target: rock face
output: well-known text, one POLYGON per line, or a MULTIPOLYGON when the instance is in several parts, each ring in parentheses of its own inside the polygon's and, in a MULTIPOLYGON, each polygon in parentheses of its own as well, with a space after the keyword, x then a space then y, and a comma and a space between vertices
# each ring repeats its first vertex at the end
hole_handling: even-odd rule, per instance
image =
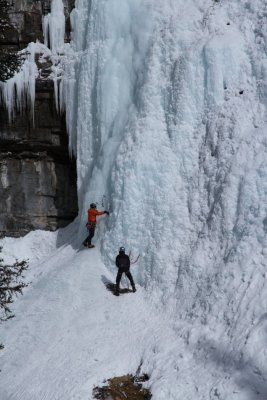
MULTIPOLYGON (((6 40, 6 45, 16 46, 20 49, 25 48, 29 42, 36 41, 37 39, 41 42, 43 41, 42 22, 42 16, 50 12, 51 0, 17 0, 12 2, 12 6, 10 14, 10 19, 13 26, 7 33, 6 40)), ((70 12, 74 6, 76 0, 64 0, 66 21, 66 40, 69 40, 70 28, 70 21, 69 16, 70 12)))
MULTIPOLYGON (((36 85, 36 98, 34 114, 34 123, 30 112, 23 115, 17 115, 14 121, 10 122, 6 111, 0 107, 0 194, 1 198, 0 207, 0 235, 13 236, 21 236, 34 229, 40 229, 53 230, 65 226, 76 217, 78 210, 77 200, 76 167, 75 160, 69 156, 68 141, 65 123, 65 117, 58 115, 55 106, 53 85, 51 81, 39 80, 36 85)), ((19 49, 26 47, 29 42, 42 39, 41 21, 43 5, 49 5, 49 1, 40 1, 16 0, 10 16, 15 29, 10 29, 4 42, 0 46, 11 46, 19 49)), ((71 2, 66 4, 66 16, 70 10, 71 2)))

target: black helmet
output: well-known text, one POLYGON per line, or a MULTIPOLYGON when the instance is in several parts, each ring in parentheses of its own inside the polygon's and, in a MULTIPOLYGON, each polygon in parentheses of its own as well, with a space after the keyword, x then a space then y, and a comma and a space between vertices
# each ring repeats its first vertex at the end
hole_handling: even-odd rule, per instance
POLYGON ((125 248, 124 247, 120 247, 119 252, 121 253, 125 253, 125 248))
POLYGON ((96 208, 96 204, 95 203, 91 203, 90 206, 90 208, 96 208))

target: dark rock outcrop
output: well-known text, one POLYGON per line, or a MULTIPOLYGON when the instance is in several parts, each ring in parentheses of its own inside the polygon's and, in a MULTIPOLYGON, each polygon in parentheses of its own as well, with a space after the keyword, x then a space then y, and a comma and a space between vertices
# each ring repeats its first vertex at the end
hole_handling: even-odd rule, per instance
MULTIPOLYGON (((64 116, 58 116, 55 106, 53 82, 39 79, 36 84, 36 97, 34 115, 34 125, 32 115, 28 109, 23 115, 17 114, 15 120, 10 123, 6 110, 1 106, 0 111, 0 235, 13 236, 21 236, 34 229, 40 229, 53 230, 65 226, 76 217, 78 210, 77 199, 76 166, 75 160, 69 156, 68 141, 64 116)), ((22 0, 16 0, 12 9, 11 18, 14 28, 9 30, 4 42, 0 43, 0 46, 9 46, 20 49, 26 47, 29 42, 37 39, 42 40, 41 20, 42 16, 42 6, 50 2, 22 0)), ((73 4, 70 0, 65 6, 73 4)))

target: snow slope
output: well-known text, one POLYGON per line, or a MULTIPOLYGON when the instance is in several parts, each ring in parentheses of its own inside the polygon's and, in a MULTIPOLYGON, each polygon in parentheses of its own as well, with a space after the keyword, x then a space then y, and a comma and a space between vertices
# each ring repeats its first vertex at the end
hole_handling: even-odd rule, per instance
MULTIPOLYGON (((138 285, 136 294, 127 294, 116 297, 106 290, 104 283, 109 280, 114 282, 115 268, 112 273, 105 268, 97 249, 89 250, 77 250, 70 242, 75 243, 76 228, 72 226, 56 234, 37 231, 21 239, 4 239, 3 244, 10 256, 12 247, 19 247, 17 253, 21 257, 30 255, 31 268, 26 278, 32 282, 23 295, 15 304, 16 317, 1 326, 1 339, 6 347, 1 353, 1 369, 0 398, 4 400, 63 400, 92 399, 91 394, 93 387, 100 384, 107 378, 136 372, 141 364, 141 371, 148 372, 151 376, 149 383, 155 400, 196 399, 266 399, 266 391, 259 370, 253 370, 249 364, 243 364, 239 359, 239 369, 232 363, 235 355, 204 340, 208 327, 191 326, 189 336, 188 326, 179 324, 187 336, 186 342, 173 328, 171 320, 147 298, 146 291, 138 285), (38 249, 47 243, 46 253, 38 249), (199 338, 193 346, 190 336, 199 338), (223 360, 227 362, 227 370, 223 365, 223 360)), ((139 267, 131 267, 135 278, 139 267)))
MULTIPOLYGON (((86 209, 92 200, 112 214, 100 220, 96 239, 101 255, 94 249, 89 260, 85 252, 76 252, 77 239, 67 238, 64 246, 51 234, 39 243, 48 249, 39 252, 39 262, 34 257, 32 268, 41 272, 18 305, 17 319, 3 326, 7 348, 3 354, 3 393, 7 399, 75 399, 89 396, 92 385, 113 374, 135 372, 142 359, 144 371, 151 374, 150 382, 155 399, 227 399, 250 400, 267 398, 266 344, 267 334, 266 316, 267 192, 267 138, 266 134, 267 66, 267 1, 157 0, 77 0, 72 15, 72 43, 66 47, 61 67, 65 74, 59 88, 61 109, 66 108, 71 150, 77 157, 79 208, 77 236, 80 243, 85 234, 86 209), (101 282, 101 275, 114 274, 114 258, 120 245, 142 256, 134 274, 139 285, 137 295, 112 300, 101 282), (32 356, 32 369, 43 372, 31 373, 20 364, 29 352, 32 356), (34 310, 38 295, 40 308, 25 319, 26 310, 34 310), (98 351, 102 354, 99 366, 95 368, 94 359, 98 351), (48 346, 48 356, 40 359, 39 353, 48 346), (56 334, 61 339, 50 347, 50 342, 56 334), (67 359, 71 369, 69 374, 63 366, 67 359), (55 381, 51 382, 52 369, 57 371, 55 381), (64 329, 57 325, 60 312, 64 329), (78 344, 67 349, 67 340, 78 344), (22 348, 13 345, 21 337, 22 348), (72 269, 81 271, 74 280, 72 269), (71 335, 63 337, 68 325, 71 335), (12 382, 16 389, 11 388, 11 369, 14 373, 12 382), (42 319, 42 309, 46 310, 46 319, 42 319), (124 346, 123 355, 116 346, 124 346), (46 300, 51 295, 53 307, 46 300), (34 334, 30 340, 28 326, 34 334), (41 341, 34 345, 35 335, 41 341), (104 321, 105 313, 112 317, 104 321)), ((28 236, 17 243, 6 240, 6 251, 11 254, 13 245, 30 256, 43 236, 39 232, 32 247, 28 236)), ((54 0, 54 11, 62 17, 62 0, 54 0)), ((62 42, 62 29, 57 32, 54 48, 62 42)), ((54 24, 56 19, 52 17, 44 24, 54 24)))
MULTIPOLYGON (((29 235, 34 240, 37 253, 39 244, 51 242, 46 255, 32 263, 29 277, 32 282, 22 299, 16 305, 16 320, 10 321, 2 326, 1 336, 6 346, 1 355, 1 364, 3 368, 1 374, 0 399, 89 399, 94 385, 101 384, 104 379, 116 375, 122 375, 128 372, 135 373, 140 365, 144 354, 151 346, 155 347, 160 339, 164 344, 166 336, 176 342, 175 336, 167 325, 164 317, 159 317, 145 299, 144 290, 138 287, 138 293, 123 295, 118 298, 106 290, 104 283, 109 280, 114 281, 114 275, 107 271, 102 262, 97 249, 77 251, 67 242, 58 249, 51 249, 52 242, 56 243, 58 239, 55 234, 38 232, 29 235)), ((23 246, 25 256, 30 254, 29 238, 25 237, 19 241, 23 246)), ((7 239, 3 241, 6 248, 16 244, 17 240, 7 239)), ((23 256, 21 248, 18 253, 23 256)))

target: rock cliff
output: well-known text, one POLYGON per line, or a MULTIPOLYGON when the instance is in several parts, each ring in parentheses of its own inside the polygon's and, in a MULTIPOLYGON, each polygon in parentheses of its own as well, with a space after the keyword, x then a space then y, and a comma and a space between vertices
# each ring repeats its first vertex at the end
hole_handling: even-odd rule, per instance
MULTIPOLYGON (((53 82, 39 79, 36 84, 36 97, 34 113, 34 123, 30 111, 21 115, 17 114, 15 120, 10 121, 6 110, 1 106, 0 111, 0 194, 1 198, 0 209, 0 235, 13 236, 21 236, 34 229, 40 229, 53 230, 65 226, 75 218, 78 213, 75 159, 70 157, 68 149, 68 140, 64 116, 58 115, 55 107, 53 82)), ((17 49, 25 48, 30 41, 43 40, 42 29, 42 13, 49 12, 50 1, 16 0, 12 6, 10 17, 13 27, 8 30, 5 39, 0 44, 0 48, 8 46, 17 49)), ((66 1, 65 6, 67 26, 69 13, 73 5, 73 1, 66 1)), ((68 40, 68 28, 65 39, 68 40)))

